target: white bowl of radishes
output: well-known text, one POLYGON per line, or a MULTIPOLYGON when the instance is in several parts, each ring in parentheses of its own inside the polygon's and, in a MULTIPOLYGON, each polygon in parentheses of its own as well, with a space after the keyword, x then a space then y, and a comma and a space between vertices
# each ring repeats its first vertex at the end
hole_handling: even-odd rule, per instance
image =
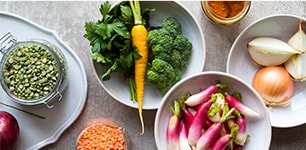
POLYGON ((261 98, 257 92, 245 82, 237 77, 227 73, 214 71, 208 71, 193 75, 183 79, 172 87, 166 94, 163 99, 161 105, 158 109, 156 114, 154 132, 156 145, 159 150, 175 149, 188 150, 195 149, 199 150, 204 149, 221 150, 226 148, 250 150, 268 150, 270 146, 272 129, 267 109, 261 98))

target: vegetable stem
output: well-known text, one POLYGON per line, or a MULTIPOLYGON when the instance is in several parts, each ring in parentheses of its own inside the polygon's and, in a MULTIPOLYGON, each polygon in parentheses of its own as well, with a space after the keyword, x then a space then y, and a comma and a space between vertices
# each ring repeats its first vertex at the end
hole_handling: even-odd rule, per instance
POLYGON ((134 24, 139 25, 137 24, 142 24, 141 8, 140 7, 139 0, 135 0, 133 4, 132 0, 130 0, 130 5, 133 13, 134 19, 134 24))
POLYGON ((130 98, 133 102, 137 102, 136 87, 135 83, 135 79, 133 78, 128 78, 130 90, 130 98))
POLYGON ((45 119, 45 117, 34 113, 30 112, 27 111, 14 106, 1 102, 0 103, 0 104, 14 109, 28 114, 31 115, 35 116, 42 119, 45 119))

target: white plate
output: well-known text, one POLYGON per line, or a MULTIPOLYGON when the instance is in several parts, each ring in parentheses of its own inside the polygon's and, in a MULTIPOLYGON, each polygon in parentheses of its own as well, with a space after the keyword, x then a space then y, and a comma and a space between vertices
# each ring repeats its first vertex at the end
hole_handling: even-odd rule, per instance
POLYGON ((85 71, 82 63, 78 57, 58 36, 55 32, 42 27, 26 19, 16 15, 0 11, 0 23, 1 21, 0 36, 1 36, 10 31, 19 41, 24 40, 28 40, 34 38, 38 38, 48 40, 60 48, 67 60, 68 72, 67 77, 68 81, 68 85, 65 91, 62 93, 63 99, 58 102, 54 102, 54 108, 48 109, 45 105, 39 106, 24 106, 11 101, 2 89, 0 89, 0 101, 23 109, 46 117, 46 119, 41 119, 37 117, 0 105, 0 110, 4 110, 9 112, 15 116, 20 126, 20 135, 17 147, 18 150, 34 150, 39 149, 47 145, 55 142, 60 136, 77 118, 80 114, 85 104, 87 93, 87 81, 85 71))
MULTIPOLYGON (((306 21, 306 19, 300 17, 289 15, 273 15, 261 19, 252 24, 245 29, 237 38, 233 44, 231 49, 229 55, 227 63, 227 72, 237 76, 241 78, 251 85, 252 83, 252 79, 255 73, 260 67, 259 65, 255 65, 252 61, 247 50, 246 46, 249 41, 256 37, 267 36, 272 36, 280 39, 286 41, 297 31, 298 23, 299 18, 306 21)), ((306 114, 306 82, 295 82, 295 91, 290 105, 286 107, 274 107, 268 110, 271 118, 271 125, 274 127, 281 127, 281 128, 297 126, 306 123, 306 117, 301 117, 306 114)))
MULTIPOLYGON (((145 1, 141 1, 141 8, 156 8, 156 11, 150 14, 150 22, 151 26, 160 26, 163 19, 169 17, 173 17, 177 19, 180 23, 183 31, 183 35, 187 37, 192 42, 193 46, 191 59, 189 64, 184 74, 183 73, 183 78, 189 75, 203 71, 205 61, 206 53, 204 37, 201 28, 194 17, 192 15, 185 7, 178 2, 170 1, 161 1, 155 2, 145 1)), ((137 103, 132 102, 130 99, 130 94, 128 82, 123 79, 123 75, 120 73, 115 73, 111 75, 111 79, 108 81, 101 81, 102 69, 101 64, 93 62, 93 66, 96 71, 97 75, 103 86, 106 91, 115 99, 123 104, 134 108, 138 108, 137 103)), ((163 95, 152 84, 146 83, 145 87, 145 91, 143 105, 143 110, 157 109, 160 105, 163 95)))

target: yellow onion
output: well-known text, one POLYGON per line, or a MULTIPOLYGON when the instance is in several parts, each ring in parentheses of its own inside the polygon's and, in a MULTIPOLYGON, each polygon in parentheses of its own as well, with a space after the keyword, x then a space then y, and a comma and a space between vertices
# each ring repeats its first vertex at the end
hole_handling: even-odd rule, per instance
POLYGON ((303 30, 303 22, 304 21, 300 20, 298 28, 298 31, 288 40, 288 44, 293 48, 299 51, 303 52, 303 54, 293 55, 284 65, 286 69, 293 78, 298 81, 305 81, 306 79, 306 38, 306 34, 303 30))
POLYGON ((299 22, 298 31, 288 40, 288 44, 293 48, 301 52, 306 52, 306 34, 303 30, 303 22, 301 19, 299 22))
POLYGON ((290 103, 292 95, 293 95, 294 91, 294 82, 289 74, 283 66, 268 66, 260 69, 256 72, 253 78, 252 85, 257 92, 261 95, 266 105, 273 106, 277 106, 284 105, 290 103))
POLYGON ((289 58, 295 54, 297 54, 302 53, 294 49, 285 42, 276 38, 270 37, 259 37, 250 41, 247 46, 248 47, 248 51, 252 59, 258 64, 264 66, 269 66, 280 65, 287 61, 289 58))
POLYGON ((305 81, 306 79, 306 53, 298 55, 296 55, 292 56, 284 65, 286 69, 293 78, 298 81, 305 81))

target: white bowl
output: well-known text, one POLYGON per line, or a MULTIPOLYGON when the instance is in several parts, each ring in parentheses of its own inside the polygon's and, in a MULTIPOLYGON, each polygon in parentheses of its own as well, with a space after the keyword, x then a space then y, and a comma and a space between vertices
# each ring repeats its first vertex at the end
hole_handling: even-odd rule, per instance
MULTIPOLYGON (((182 27, 183 35, 187 37, 193 46, 192 53, 189 64, 187 68, 182 77, 183 78, 189 75, 203 71, 204 67, 206 53, 204 37, 201 29, 197 21, 185 7, 178 2, 172 1, 141 1, 140 3, 142 9, 150 7, 156 9, 156 11, 150 13, 150 22, 151 26, 160 26, 163 19, 169 17, 173 17, 177 19, 180 23, 182 27)), ((101 78, 102 72, 102 68, 100 64, 93 62, 93 66, 99 80, 106 91, 110 95, 116 100, 123 104, 134 108, 138 108, 137 103, 130 101, 130 95, 129 86, 128 82, 123 79, 122 73, 112 73, 110 81, 102 81, 101 78)), ((160 93, 155 87, 148 82, 146 82, 145 89, 143 104, 143 110, 157 109, 160 105, 162 98, 165 94, 160 93)))
POLYGON ((244 81, 230 74, 222 72, 211 71, 207 71, 193 75, 182 80, 175 85, 168 91, 163 99, 161 106, 158 108, 155 120, 154 132, 155 140, 157 146, 159 150, 166 150, 166 130, 168 122, 172 114, 171 110, 169 108, 169 104, 172 105, 174 100, 181 97, 183 93, 189 92, 193 94, 199 91, 199 89, 208 87, 210 85, 215 84, 216 80, 217 80, 223 83, 227 83, 231 84, 232 88, 230 89, 239 91, 242 95, 243 103, 255 111, 263 115, 263 118, 250 118, 246 117, 247 125, 247 132, 250 136, 250 140, 246 144, 244 148, 246 150, 265 150, 269 149, 271 138, 271 128, 269 116, 266 108, 258 93, 244 81))
MULTIPOLYGON (((250 85, 252 85, 252 80, 255 73, 261 66, 254 64, 247 50, 247 43, 251 40, 257 37, 270 36, 278 38, 284 41, 288 41, 288 40, 297 30, 298 26, 298 22, 300 19, 306 21, 306 19, 297 16, 289 15, 273 15, 261 19, 255 22, 242 31, 233 44, 230 51, 227 62, 227 72, 234 75, 239 77, 245 81, 250 85)), ((291 127, 299 125, 306 123, 306 117, 299 117, 306 114, 306 82, 295 82, 295 91, 290 105, 285 107, 273 107, 269 112, 271 123, 273 127, 291 127)))

